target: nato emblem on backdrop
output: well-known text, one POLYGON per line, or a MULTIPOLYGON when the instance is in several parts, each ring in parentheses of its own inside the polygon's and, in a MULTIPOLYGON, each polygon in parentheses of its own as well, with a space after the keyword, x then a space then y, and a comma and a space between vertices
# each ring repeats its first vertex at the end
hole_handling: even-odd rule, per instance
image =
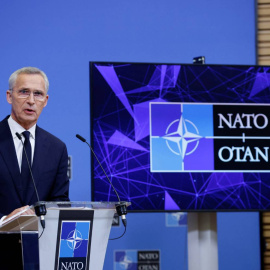
POLYGON ((137 251, 135 250, 123 250, 121 251, 115 251, 114 258, 114 270, 137 270, 137 251))
POLYGON ((88 250, 88 246, 90 226, 90 221, 62 221, 61 236, 60 241, 59 254, 58 269, 78 269, 83 270, 88 269, 86 261, 87 261, 88 250))
POLYGON ((269 159, 268 158, 269 153, 270 131, 268 115, 269 109, 269 105, 261 104, 220 104, 198 103, 167 103, 150 103, 150 146, 151 172, 190 172, 194 171, 202 172, 229 171, 233 172, 238 171, 270 171, 269 159))
POLYGON ((160 251, 158 250, 116 250, 114 256, 114 270, 137 270, 146 269, 159 270, 160 268, 160 251))
POLYGON ((166 227, 174 227, 187 226, 187 213, 185 212, 174 212, 172 213, 166 213, 166 227))

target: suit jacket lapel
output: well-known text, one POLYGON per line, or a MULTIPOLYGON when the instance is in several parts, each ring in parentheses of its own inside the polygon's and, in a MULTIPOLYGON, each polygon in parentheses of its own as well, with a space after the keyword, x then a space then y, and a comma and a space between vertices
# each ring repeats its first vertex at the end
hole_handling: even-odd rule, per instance
POLYGON ((15 189, 22 204, 23 205, 22 183, 20 171, 17 157, 13 140, 11 132, 6 118, 1 122, 0 123, 0 154, 2 157, 9 171, 11 177, 11 181, 13 181, 15 189))

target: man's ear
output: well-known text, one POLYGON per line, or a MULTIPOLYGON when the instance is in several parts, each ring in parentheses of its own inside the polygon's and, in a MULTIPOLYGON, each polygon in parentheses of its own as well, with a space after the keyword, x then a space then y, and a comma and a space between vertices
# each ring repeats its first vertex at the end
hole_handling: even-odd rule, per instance
POLYGON ((47 106, 47 104, 49 96, 47 94, 46 96, 46 100, 45 100, 43 108, 47 106))
POLYGON ((6 98, 8 103, 11 104, 12 104, 12 95, 10 90, 7 90, 6 93, 6 98))

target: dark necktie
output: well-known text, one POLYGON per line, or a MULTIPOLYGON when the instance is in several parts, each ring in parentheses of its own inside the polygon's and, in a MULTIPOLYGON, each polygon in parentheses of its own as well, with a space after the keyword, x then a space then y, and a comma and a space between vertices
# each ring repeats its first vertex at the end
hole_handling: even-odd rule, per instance
POLYGON ((25 139, 24 144, 25 152, 23 148, 22 157, 21 171, 22 183, 24 200, 26 198, 27 188, 28 190, 28 185, 30 181, 31 177, 29 166, 26 158, 25 153, 26 152, 30 166, 31 168, 31 146, 29 138, 30 137, 30 133, 29 131, 25 131, 22 133, 25 139))

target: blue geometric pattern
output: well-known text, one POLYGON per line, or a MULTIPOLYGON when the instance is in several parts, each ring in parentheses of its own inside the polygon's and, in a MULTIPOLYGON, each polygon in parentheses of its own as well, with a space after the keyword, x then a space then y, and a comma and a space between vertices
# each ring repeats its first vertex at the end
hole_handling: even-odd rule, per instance
MULTIPOLYGON (((218 210, 225 209, 229 210, 270 209, 270 173, 247 173, 237 172, 233 173, 219 172, 151 172, 150 135, 150 113, 147 109, 151 104, 163 102, 190 103, 270 103, 270 67, 242 66, 194 65, 174 65, 111 63, 97 63, 92 65, 91 90, 92 132, 91 136, 93 148, 106 172, 112 181, 122 200, 132 201, 130 209, 141 210, 168 210, 177 208, 182 210, 197 209, 214 209, 218 210)), ((98 163, 93 157, 93 200, 100 201, 117 201, 116 196, 98 163)), ((162 121, 164 115, 160 115, 160 129, 168 124, 162 121)), ((193 166, 190 161, 189 166, 193 166)))

